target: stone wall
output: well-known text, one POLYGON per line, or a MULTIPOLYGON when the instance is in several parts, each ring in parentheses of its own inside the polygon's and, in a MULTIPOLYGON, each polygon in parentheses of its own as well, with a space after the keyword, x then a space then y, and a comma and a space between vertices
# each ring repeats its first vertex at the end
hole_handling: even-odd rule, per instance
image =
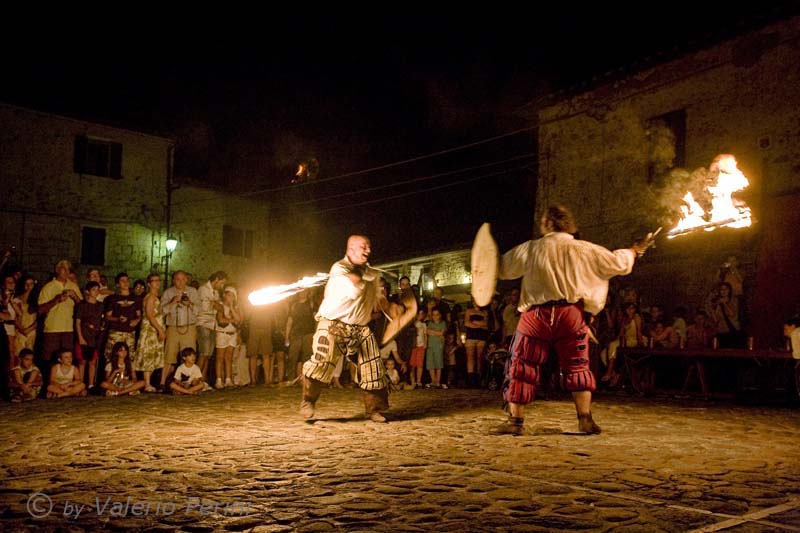
POLYGON ((0 103, 0 150, 3 154, 3 164, 0 168, 0 180, 4 186, 4 200, 0 209, 0 245, 16 245, 18 256, 13 259, 38 278, 46 279, 58 259, 71 259, 82 277, 87 266, 100 266, 109 277, 121 270, 128 270, 132 276, 144 276, 150 271, 152 259, 158 255, 152 243, 163 222, 167 174, 173 142, 169 139, 11 106, 0 103), (74 167, 76 136, 86 136, 122 144, 121 179, 75 173, 74 167), (105 265, 80 265, 82 229, 85 225, 106 230, 105 265))
POLYGON ((793 18, 701 51, 575 95, 554 101, 539 110, 540 178, 536 204, 539 212, 552 202, 562 202, 575 209, 582 237, 611 248, 629 245, 635 237, 660 225, 667 231, 677 222, 668 209, 681 201, 673 178, 694 179, 696 169, 708 167, 718 154, 734 154, 751 187, 741 196, 752 207, 756 223, 751 229, 733 230, 726 229, 665 240, 638 266, 630 278, 619 282, 640 285, 646 303, 659 300, 668 306, 701 301, 712 283, 718 267, 730 253, 739 256, 747 283, 754 281, 762 232, 768 230, 757 222, 774 198, 797 192, 800 168, 800 18, 793 18), (685 110, 685 172, 662 176, 664 187, 648 184, 648 165, 651 159, 647 120, 679 110, 685 110))
POLYGON ((173 205, 171 231, 180 242, 170 261, 170 270, 180 269, 189 271, 202 280, 207 279, 208 275, 217 270, 223 270, 229 275, 229 281, 248 286, 252 277, 257 277, 269 259, 267 254, 269 210, 267 203, 249 199, 221 191, 191 186, 182 186, 173 193, 173 205), (228 225, 240 230, 252 231, 253 241, 251 258, 223 253, 223 225, 228 225))
MULTIPOLYGON (((0 103, 0 152, 4 155, 0 169, 0 181, 4 186, 4 195, 0 210, 0 247, 15 245, 18 252, 12 260, 41 280, 48 279, 55 263, 64 257, 72 261, 82 283, 88 266, 98 266, 111 281, 117 272, 127 271, 131 278, 143 278, 152 271, 164 274, 167 267, 166 237, 167 177, 171 171, 174 142, 165 138, 7 105, 0 103), (121 179, 75 173, 74 167, 76 136, 84 136, 122 144, 121 179), (105 230, 105 260, 103 265, 80 264, 82 231, 86 226, 105 230)), ((186 269, 202 280, 217 269, 227 270, 232 279, 241 278, 247 269, 256 267, 264 260, 267 241, 267 204, 200 187, 186 186, 174 190, 170 232, 179 238, 180 244, 171 258, 170 269, 186 269), (253 231, 254 238, 252 258, 222 254, 222 229, 224 224, 253 231)))

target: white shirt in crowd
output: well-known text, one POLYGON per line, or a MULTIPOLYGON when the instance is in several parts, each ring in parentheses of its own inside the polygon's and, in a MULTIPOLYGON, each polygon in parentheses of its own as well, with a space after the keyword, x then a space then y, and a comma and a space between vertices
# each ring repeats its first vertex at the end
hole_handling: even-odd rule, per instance
POLYGON ((426 347, 426 337, 427 327, 426 323, 418 320, 415 323, 416 332, 416 336, 415 347, 426 347))
POLYGON ((212 330, 216 328, 216 311, 211 302, 220 302, 220 295, 213 287, 211 281, 208 281, 198 289, 198 294, 200 302, 200 309, 196 319, 196 325, 212 330))
POLYGON ((793 358, 800 360, 800 327, 796 327, 790 335, 792 354, 793 358))
POLYGON ((189 368, 185 364, 181 364, 176 370, 173 378, 183 386, 188 386, 196 379, 203 379, 203 375, 198 365, 194 364, 189 368))

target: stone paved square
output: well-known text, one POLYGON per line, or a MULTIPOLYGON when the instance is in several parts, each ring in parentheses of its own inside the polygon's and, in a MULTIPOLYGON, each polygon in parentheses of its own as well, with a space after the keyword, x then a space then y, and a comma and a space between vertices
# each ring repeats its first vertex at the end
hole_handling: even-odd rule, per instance
POLYGON ((727 403, 646 400, 624 396, 597 396, 593 412, 604 433, 598 436, 573 435, 578 426, 570 400, 536 401, 526 420, 528 434, 520 437, 488 435, 487 430, 504 419, 497 392, 468 390, 403 391, 392 394, 388 425, 365 421, 358 390, 323 390, 314 424, 298 417, 300 389, 259 387, 213 392, 197 397, 146 395, 130 398, 90 398, 1 405, 0 528, 4 531, 287 531, 800 531, 800 414, 796 409, 740 406, 727 403))

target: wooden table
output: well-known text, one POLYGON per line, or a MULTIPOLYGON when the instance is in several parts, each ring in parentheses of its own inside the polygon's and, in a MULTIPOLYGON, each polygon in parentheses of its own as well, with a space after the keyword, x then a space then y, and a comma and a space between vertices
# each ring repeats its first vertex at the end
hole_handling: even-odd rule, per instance
POLYGON ((632 356, 637 359, 648 357, 682 357, 715 359, 720 358, 745 359, 767 359, 792 360, 792 355, 790 351, 763 349, 748 350, 744 349, 691 349, 669 348, 621 347, 618 351, 619 354, 628 357, 632 356))
POLYGON ((667 365, 670 375, 661 375, 661 380, 668 380, 679 367, 668 363, 667 360, 702 360, 711 366, 709 370, 726 371, 731 372, 730 379, 715 382, 720 392, 732 392, 739 398, 760 403, 766 401, 788 401, 795 394, 793 382, 794 362, 791 352, 782 350, 760 349, 749 350, 743 349, 695 349, 627 347, 619 349, 618 354, 626 368, 631 372, 653 372, 654 367, 667 365))

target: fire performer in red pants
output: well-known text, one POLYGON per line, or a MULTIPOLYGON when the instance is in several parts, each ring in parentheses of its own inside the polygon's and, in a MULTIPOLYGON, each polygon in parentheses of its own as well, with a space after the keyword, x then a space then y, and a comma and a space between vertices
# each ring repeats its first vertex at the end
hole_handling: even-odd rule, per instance
POLYGON ((541 239, 524 242, 502 256, 498 274, 499 279, 514 279, 522 277, 522 292, 518 308, 521 315, 511 348, 512 356, 507 372, 503 398, 509 404, 510 418, 490 433, 519 435, 523 434, 524 406, 534 401, 541 365, 545 362, 552 347, 557 354, 567 390, 572 393, 577 413, 579 433, 598 434, 602 430, 593 420, 591 412, 592 391, 596 388, 595 378, 589 367, 589 336, 583 312, 598 313, 605 305, 610 277, 631 273, 636 256, 641 256, 652 243, 652 234, 628 248, 611 251, 592 243, 573 238, 577 228, 571 212, 561 205, 548 207, 540 222, 541 239))

